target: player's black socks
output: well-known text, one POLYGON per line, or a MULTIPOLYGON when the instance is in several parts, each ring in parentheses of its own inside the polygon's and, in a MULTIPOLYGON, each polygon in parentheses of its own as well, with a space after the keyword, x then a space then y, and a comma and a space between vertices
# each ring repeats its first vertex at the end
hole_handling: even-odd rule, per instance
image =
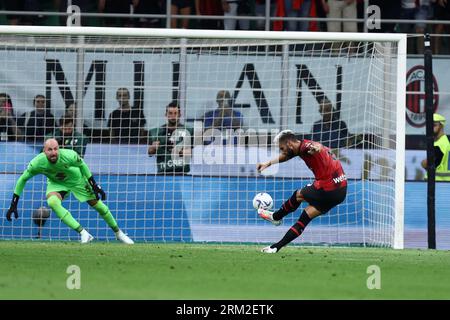
POLYGON ((277 252, 278 251, 284 246, 291 242, 299 236, 301 235, 304 230, 311 220, 311 219, 308 215, 304 209, 300 217, 296 223, 291 227, 285 235, 279 242, 272 245, 271 244, 271 248, 277 248, 277 252))
POLYGON ((300 206, 301 202, 297 201, 296 195, 297 191, 297 189, 290 198, 282 205, 280 209, 273 213, 273 219, 276 220, 280 220, 285 216, 290 213, 295 211, 300 206))

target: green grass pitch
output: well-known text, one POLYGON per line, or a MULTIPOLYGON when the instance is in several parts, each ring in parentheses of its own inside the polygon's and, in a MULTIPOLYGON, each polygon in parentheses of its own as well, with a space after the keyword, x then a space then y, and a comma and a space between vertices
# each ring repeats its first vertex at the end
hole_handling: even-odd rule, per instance
POLYGON ((187 244, 161 243, 137 244, 131 247, 116 243, 94 243, 87 245, 71 242, 0 241, 0 299, 210 299, 284 299, 291 300, 314 299, 450 299, 450 252, 446 251, 380 249, 376 248, 334 248, 289 246, 276 254, 263 254, 259 252, 261 246, 251 245, 187 244), (65 286, 68 278, 67 268, 71 265, 78 265, 81 271, 81 289, 70 290, 65 286), (368 290, 367 285, 368 275, 367 268, 372 265, 379 265, 381 289, 368 290))

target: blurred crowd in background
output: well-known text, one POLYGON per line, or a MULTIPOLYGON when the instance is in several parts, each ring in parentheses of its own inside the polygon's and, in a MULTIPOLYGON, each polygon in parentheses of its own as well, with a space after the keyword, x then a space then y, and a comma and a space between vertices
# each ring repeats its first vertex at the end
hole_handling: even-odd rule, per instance
MULTIPOLYGON (((433 50, 434 54, 450 54, 450 44, 447 36, 450 26, 450 0, 269 0, 170 0, 99 0, 95 1, 83 0, 2 0, 1 5, 0 24, 23 25, 66 25, 67 17, 67 9, 69 5, 76 5, 81 9, 82 15, 81 26, 124 27, 212 29, 239 30, 315 31, 350 32, 399 32, 411 34, 422 34, 426 32, 443 36, 434 37, 433 50), (364 14, 367 8, 373 5, 379 6, 382 22, 379 28, 371 29, 364 26, 364 14), (241 17, 260 17, 260 19, 246 19, 241 17), (287 18, 287 20, 274 20, 275 17, 287 18), (267 13, 270 13, 270 21, 265 20, 267 13), (267 2, 271 7, 266 11, 267 2), (42 12, 42 14, 25 14, 30 13, 42 12), (342 22, 336 19, 347 19, 342 22)), ((422 40, 419 36, 417 41, 409 41, 408 54, 419 54, 423 51, 422 40)))

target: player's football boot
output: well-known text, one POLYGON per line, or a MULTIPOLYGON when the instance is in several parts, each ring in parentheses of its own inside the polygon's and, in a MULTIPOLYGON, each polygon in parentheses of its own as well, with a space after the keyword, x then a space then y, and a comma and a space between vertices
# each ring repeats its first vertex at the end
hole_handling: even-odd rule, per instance
POLYGON ((134 241, 130 239, 127 235, 120 230, 117 232, 116 233, 116 239, 126 244, 134 244, 134 241))
POLYGON ((266 246, 268 247, 263 247, 265 248, 261 249, 261 252, 266 253, 276 253, 278 252, 277 248, 271 248, 270 246, 266 246))
POLYGON ((268 221, 269 221, 276 226, 278 226, 282 224, 282 220, 274 220, 273 217, 273 212, 268 210, 266 210, 262 208, 258 209, 258 215, 262 218, 268 221))
POLYGON ((81 236, 81 243, 84 244, 88 243, 92 241, 93 241, 94 237, 88 232, 84 229, 83 229, 80 234, 81 236))

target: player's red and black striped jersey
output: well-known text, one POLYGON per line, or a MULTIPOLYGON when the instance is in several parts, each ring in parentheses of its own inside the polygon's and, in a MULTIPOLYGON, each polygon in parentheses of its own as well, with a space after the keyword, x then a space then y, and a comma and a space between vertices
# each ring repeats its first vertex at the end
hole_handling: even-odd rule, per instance
POLYGON ((300 148, 300 158, 302 158, 306 164, 313 173, 315 177, 314 186, 318 189, 322 189, 326 191, 334 190, 342 187, 347 186, 347 180, 344 171, 340 162, 327 146, 322 146, 322 150, 320 152, 313 154, 308 154, 309 144, 313 141, 305 139, 303 139, 300 148))

